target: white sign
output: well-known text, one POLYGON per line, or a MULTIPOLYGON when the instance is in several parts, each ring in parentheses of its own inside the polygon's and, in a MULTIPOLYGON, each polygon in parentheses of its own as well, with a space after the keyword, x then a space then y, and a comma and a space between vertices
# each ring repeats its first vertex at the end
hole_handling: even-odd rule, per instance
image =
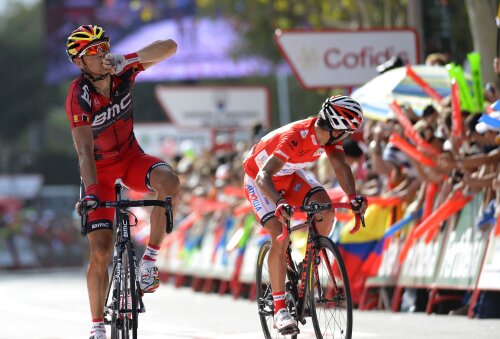
POLYGON ((184 154, 187 152, 192 151, 196 154, 228 144, 232 145, 238 142, 244 142, 250 140, 250 131, 247 129, 226 129, 192 128, 181 127, 165 123, 157 123, 153 124, 147 123, 134 124, 134 133, 139 144, 145 153, 169 160, 178 154, 184 154))
POLYGON ((168 117, 174 125, 189 127, 250 127, 257 123, 270 127, 270 105, 269 92, 266 87, 240 86, 227 87, 223 86, 197 87, 182 87, 156 86, 156 93, 157 98, 168 117))
POLYGON ((349 31, 333 31, 329 30, 321 31, 304 30, 278 31, 275 36, 278 45, 283 55, 292 68, 296 76, 304 87, 308 89, 335 87, 350 87, 363 84, 377 75, 376 67, 394 56, 399 56, 411 64, 418 64, 418 49, 417 34, 414 30, 402 29, 400 30, 371 30, 349 31))
POLYGON ((44 179, 42 175, 36 174, 25 174, 21 175, 0 175, 0 197, 10 197, 24 199, 31 199, 35 197, 39 192, 43 184, 44 179))
POLYGON ((188 150, 183 148, 190 148, 197 153, 203 150, 210 149, 212 144, 211 135, 211 130, 198 128, 182 128, 169 124, 158 124, 160 123, 150 124, 134 124, 134 133, 139 144, 145 153, 162 158, 171 158, 177 154, 188 150))

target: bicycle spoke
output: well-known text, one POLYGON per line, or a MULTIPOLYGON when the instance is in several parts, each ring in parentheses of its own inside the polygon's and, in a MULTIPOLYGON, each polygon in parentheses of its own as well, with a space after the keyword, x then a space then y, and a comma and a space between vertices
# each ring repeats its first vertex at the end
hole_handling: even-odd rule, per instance
POLYGON ((265 242, 261 248, 259 255, 259 260, 257 264, 256 285, 257 283, 257 299, 260 322, 266 339, 296 338, 296 335, 286 336, 281 335, 274 327, 274 302, 272 296, 272 291, 269 276, 269 269, 267 261, 270 242, 265 242))
POLYGON ((311 298, 313 306, 312 316, 317 338, 324 338, 347 339, 351 338, 352 324, 352 305, 346 271, 338 251, 333 243, 326 238, 321 238, 319 242, 321 247, 318 252, 315 262, 316 266, 314 270, 314 284, 311 290, 311 298))

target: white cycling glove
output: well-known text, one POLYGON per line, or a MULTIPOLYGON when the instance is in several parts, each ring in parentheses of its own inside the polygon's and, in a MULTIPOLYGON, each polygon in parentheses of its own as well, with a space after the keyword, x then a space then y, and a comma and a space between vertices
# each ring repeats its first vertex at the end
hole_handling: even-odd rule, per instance
POLYGON ((124 55, 118 54, 113 54, 109 53, 105 55, 105 59, 109 61, 111 66, 114 67, 114 73, 116 74, 120 74, 126 66, 131 64, 133 63, 140 62, 141 58, 139 57, 137 53, 133 53, 124 55))

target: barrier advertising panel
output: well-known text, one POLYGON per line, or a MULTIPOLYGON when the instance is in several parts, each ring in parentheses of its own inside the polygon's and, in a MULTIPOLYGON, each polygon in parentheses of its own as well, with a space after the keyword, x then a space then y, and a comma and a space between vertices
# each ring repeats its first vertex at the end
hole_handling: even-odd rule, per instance
POLYGON ((419 287, 431 285, 434 281, 436 275, 440 257, 446 235, 444 232, 440 232, 431 242, 427 243, 423 238, 419 238, 414 244, 409 251, 405 261, 403 263, 397 285, 409 287, 419 287))
POLYGON ((457 223, 449 225, 450 229, 449 235, 446 240, 440 265, 437 274, 434 287, 450 287, 463 289, 474 288, 477 280, 486 247, 488 232, 478 229, 475 225, 475 221, 483 198, 482 194, 478 194, 459 212, 457 223))
POLYGON ((477 288, 481 290, 500 290, 500 223, 498 217, 495 227, 490 234, 488 246, 485 256, 484 261, 477 288))

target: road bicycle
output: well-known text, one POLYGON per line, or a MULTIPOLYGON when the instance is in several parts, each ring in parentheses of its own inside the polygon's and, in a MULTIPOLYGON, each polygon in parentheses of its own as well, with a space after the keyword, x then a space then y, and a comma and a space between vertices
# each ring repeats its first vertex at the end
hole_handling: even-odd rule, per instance
MULTIPOLYGON (((308 236, 304 259, 298 264, 292 259, 291 240, 286 251, 287 271, 287 278, 285 286, 286 303, 291 315, 302 325, 306 325, 306 316, 311 318, 316 338, 351 339, 353 322, 352 302, 347 272, 341 255, 336 245, 330 238, 321 235, 317 232, 315 215, 320 212, 340 208, 352 209, 351 203, 313 203, 292 208, 306 213, 306 222, 290 227, 289 223, 283 226, 283 232, 277 239, 282 241, 287 238, 290 233, 303 229, 308 229, 308 236)), ((274 326, 274 305, 267 263, 267 257, 271 243, 269 239, 260 248, 257 261, 256 283, 258 310, 261 325, 266 339, 277 338, 288 335, 295 339, 300 332, 299 327, 280 333, 274 326)), ((356 222, 351 234, 359 229, 360 223, 364 226, 364 218, 355 212, 356 222)))
MULTIPOLYGON (((155 206, 164 208, 166 217, 166 232, 170 234, 173 228, 172 198, 167 196, 165 200, 141 200, 133 201, 121 199, 122 184, 116 183, 115 188, 116 201, 102 201, 98 207, 107 208, 112 208, 116 209, 115 220, 117 225, 116 229, 112 273, 107 292, 104 309, 104 323, 111 326, 111 339, 137 339, 138 314, 146 312, 142 297, 143 293, 140 288, 137 262, 134 245, 131 239, 131 226, 129 214, 133 214, 129 209, 133 207, 140 207, 155 206)), ((81 203, 82 220, 81 229, 82 234, 86 234, 87 210, 86 202, 81 203)))

